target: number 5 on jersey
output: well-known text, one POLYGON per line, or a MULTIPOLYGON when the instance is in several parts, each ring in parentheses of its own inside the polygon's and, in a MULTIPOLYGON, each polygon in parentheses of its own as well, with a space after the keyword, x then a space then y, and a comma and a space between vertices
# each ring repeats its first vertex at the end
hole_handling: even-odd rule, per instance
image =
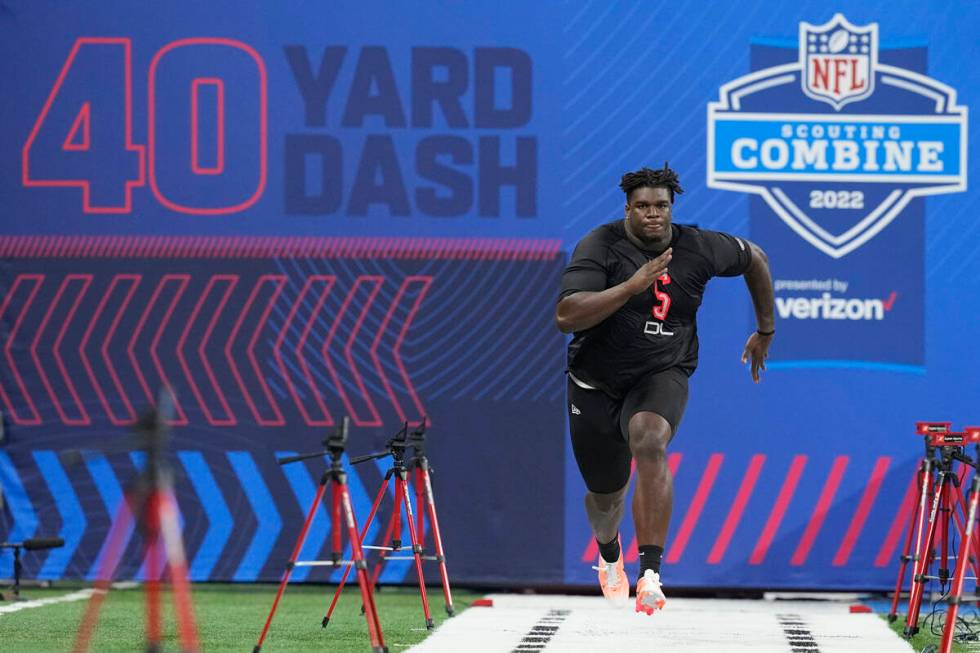
MULTIPOLYGON (((671 303, 671 299, 669 295, 658 287, 658 283, 656 282, 650 287, 659 304, 655 303, 652 309, 652 314, 654 318, 662 321, 666 320, 667 315, 669 311, 671 303)), ((671 277, 666 273, 658 277, 657 281, 664 286, 671 284, 671 277)))

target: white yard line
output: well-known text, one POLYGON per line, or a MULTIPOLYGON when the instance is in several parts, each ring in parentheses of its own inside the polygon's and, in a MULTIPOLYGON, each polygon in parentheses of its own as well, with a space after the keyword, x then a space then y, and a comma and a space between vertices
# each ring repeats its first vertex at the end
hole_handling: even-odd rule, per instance
POLYGON ((655 650, 659 652, 710 653, 723 652, 788 653, 805 648, 809 653, 912 653, 912 647, 890 630, 884 620, 873 614, 849 614, 847 604, 815 601, 790 601, 670 599, 666 610, 649 616, 634 613, 632 605, 618 610, 601 598, 537 595, 492 595, 494 608, 473 607, 444 623, 426 641, 408 650, 414 653, 503 653, 533 651, 553 651, 577 653, 615 652, 622 653, 633 650, 655 650))
POLYGON ((92 589, 86 589, 59 596, 42 599, 15 602, 5 605, 0 605, 0 615, 28 609, 41 607, 54 604, 78 601, 87 599, 96 591, 92 589))
MULTIPOLYGON (((54 597, 42 599, 23 601, 17 601, 9 603, 0 604, 0 615, 16 612, 22 610, 41 607, 49 605, 85 600, 89 598, 95 593, 94 589, 90 588, 54 597)), ((112 589, 128 589, 139 586, 133 582, 119 582, 112 585, 112 589)))

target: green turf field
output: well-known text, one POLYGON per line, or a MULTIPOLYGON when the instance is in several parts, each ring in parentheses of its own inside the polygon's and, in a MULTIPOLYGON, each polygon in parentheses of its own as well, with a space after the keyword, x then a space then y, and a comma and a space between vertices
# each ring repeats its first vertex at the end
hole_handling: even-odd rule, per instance
MULTIPOLYGON (((270 653, 328 651, 332 653, 370 651, 365 619, 359 614, 361 602, 357 588, 345 591, 327 628, 321 628, 321 622, 333 594, 333 586, 290 585, 283 597, 262 650, 270 653)), ((255 644, 276 593, 276 585, 197 584, 192 588, 202 652, 251 652, 255 644)), ((43 606, 0 615, 0 652, 5 653, 50 653, 70 650, 86 601, 43 606)), ((142 589, 113 590, 108 594, 90 652, 131 652, 143 650, 144 615, 142 589)), ((412 588, 381 588, 376 597, 385 641, 391 652, 402 651, 427 636, 418 590, 412 588)), ((180 651, 169 593, 165 595, 165 651, 180 651)), ((79 589, 80 585, 59 585, 58 589, 26 589, 23 594, 33 600, 63 595, 79 589)), ((436 626, 447 619, 440 587, 429 589, 430 607, 436 626)), ((464 591, 453 592, 457 615, 481 595, 464 591)))
MULTIPOLYGON (((920 618, 919 626, 920 630, 909 642, 915 652, 920 653, 926 650, 930 645, 937 648, 932 651, 937 650, 941 640, 941 635, 932 635, 929 623, 925 618, 920 618)), ((970 653, 980 650, 980 646, 976 643, 968 644, 953 642, 952 653, 970 653)), ((899 614, 898 619, 890 624, 890 627, 900 636, 904 638, 905 618, 905 614, 899 614)))

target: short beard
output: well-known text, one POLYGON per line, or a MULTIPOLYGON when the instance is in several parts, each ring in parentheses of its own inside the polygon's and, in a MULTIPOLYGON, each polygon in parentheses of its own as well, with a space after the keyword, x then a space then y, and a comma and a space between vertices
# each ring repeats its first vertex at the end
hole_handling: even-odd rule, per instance
POLYGON ((672 229, 670 225, 667 225, 667 229, 663 240, 653 239, 649 239, 637 233, 633 228, 628 217, 624 218, 626 231, 635 244, 638 243, 641 248, 649 250, 664 250, 669 245, 672 229))

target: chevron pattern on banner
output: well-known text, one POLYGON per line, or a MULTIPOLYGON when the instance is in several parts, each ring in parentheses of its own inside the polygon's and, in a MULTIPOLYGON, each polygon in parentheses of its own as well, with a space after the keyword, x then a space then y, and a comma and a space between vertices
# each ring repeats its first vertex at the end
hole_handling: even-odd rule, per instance
POLYGON ((29 426, 55 421, 71 426, 88 426, 101 417, 119 427, 135 422, 136 407, 152 400, 154 387, 164 384, 189 390, 176 403, 174 425, 188 425, 188 403, 201 412, 207 425, 233 427, 245 420, 264 426, 284 426, 283 404, 292 404, 307 426, 332 426, 338 413, 346 410, 355 426, 381 426, 379 403, 391 408, 400 421, 415 421, 426 412, 401 354, 402 345, 433 282, 431 275, 409 275, 399 280, 364 274, 341 287, 335 275, 310 274, 289 292, 296 280, 277 273, 244 280, 237 274, 164 274, 156 278, 129 273, 98 276, 91 274, 18 274, 0 301, 0 321, 12 325, 3 344, 9 375, 0 375, 0 397, 14 425, 29 426), (332 294, 341 302, 338 312, 326 312, 323 305, 332 294), (92 395, 99 401, 96 407, 82 400, 92 395), (391 299, 381 297, 382 287, 390 288, 391 299), (376 380, 371 386, 364 384, 366 375, 376 380), (277 385, 288 389, 285 399, 277 385), (326 406, 339 398, 336 409, 326 406), (234 378, 233 386, 221 381, 234 378))
MULTIPOLYGON (((140 453, 115 454, 134 445, 131 427, 162 385, 175 389, 172 465, 192 580, 274 581, 281 574, 324 468, 321 460, 279 467, 276 453, 313 450, 344 414, 352 418, 351 455, 378 450, 404 422, 415 426, 426 416, 436 442, 429 455, 449 488, 439 505, 453 576, 481 578, 485 547, 499 548, 495 520, 472 521, 471 502, 509 502, 505 512, 525 524, 533 513, 517 494, 501 495, 494 485, 481 482, 455 462, 474 455, 495 478, 532 473, 495 454, 502 441, 523 439, 524 428, 537 433, 527 465, 553 483, 549 514, 559 515, 561 459, 547 454, 559 449, 565 434, 545 428, 561 414, 562 352, 548 306, 564 263, 554 243, 431 240, 234 240, 221 243, 94 240, 90 243, 57 240, 21 244, 0 282, 0 343, 5 364, 0 371, 0 407, 10 427, 0 452, 0 533, 6 539, 58 534, 65 538, 64 548, 28 556, 26 571, 39 578, 95 578, 104 560, 106 539, 117 513, 127 518, 126 485, 143 463, 140 453), (69 449, 89 450, 81 465, 66 465, 58 455, 69 449), (185 258, 165 258, 170 247, 188 248, 185 258), (512 415, 523 415, 520 428, 513 428, 512 415)), ((366 519, 389 462, 348 469, 357 518, 366 519)), ((131 524, 121 535, 125 551, 117 578, 145 578, 141 539, 131 524)), ((301 554, 307 559, 328 556, 329 514, 321 510, 301 554)), ((375 543, 384 536, 393 502, 390 492, 366 537, 375 543)), ((296 580, 337 581, 342 571, 305 567, 295 575, 296 580)), ((412 565, 393 560, 380 576, 383 583, 403 583, 412 565)), ((557 544, 563 534, 557 516, 544 527, 557 544)), ((545 580, 562 573, 557 559, 554 567, 532 570, 545 580)), ((0 556, 1 577, 11 561, 0 556)))
MULTIPOLYGON (((306 513, 324 464, 278 466, 273 459, 260 465, 249 451, 227 451, 224 456, 199 451, 179 450, 176 455, 178 478, 177 490, 188 551, 191 580, 207 580, 216 576, 244 580, 273 577, 282 571, 286 558, 272 555, 277 542, 288 551, 299 532, 300 520, 283 527, 283 515, 306 513), (276 477, 275 487, 285 481, 294 489, 290 496, 277 496, 270 489, 270 474, 276 477), (230 505, 225 496, 246 496, 247 503, 230 505), (247 545, 243 548, 232 539, 232 532, 247 545), (219 566, 233 572, 216 571, 219 566)), ((142 463, 140 456, 107 456, 90 452, 85 454, 85 468, 66 470, 53 450, 33 450, 27 460, 14 459, 0 450, 0 486, 16 523, 8 538, 14 541, 38 535, 57 535, 65 538, 65 546, 36 556, 29 553, 24 563, 33 578, 56 579, 72 574, 71 564, 87 579, 95 578, 103 552, 94 561, 83 557, 79 549, 83 542, 105 540, 113 518, 123 498, 125 482, 142 463), (94 485, 102 502, 81 506, 78 496, 92 493, 94 485), (36 484, 43 479, 44 491, 36 484), (39 489, 29 494, 27 487, 39 489)), ((373 485, 383 471, 345 465, 354 508, 359 519, 366 518, 374 497, 360 476, 366 470, 373 485)), ((301 559, 327 558, 330 550, 328 510, 320 508, 301 554, 301 559)), ((127 552, 117 577, 145 578, 139 538, 131 527, 124 537, 127 552)), ((394 562, 386 567, 382 582, 401 582, 410 567, 394 562)), ((369 541, 378 539, 389 514, 383 510, 366 536, 369 541)), ((12 557, 0 558, 0 577, 10 576, 12 557)), ((339 580, 342 570, 326 572, 319 580, 339 580)), ((311 568, 300 568, 293 575, 297 581, 309 577, 311 568)))
POLYGON ((232 579, 236 581, 253 581, 257 579, 260 571, 268 558, 282 528, 282 519, 276 508, 273 497, 263 480, 261 474, 252 457, 247 451, 228 451, 226 455, 235 473, 241 481, 242 490, 248 498, 249 506, 256 519, 256 525, 246 550, 234 572, 232 579))

